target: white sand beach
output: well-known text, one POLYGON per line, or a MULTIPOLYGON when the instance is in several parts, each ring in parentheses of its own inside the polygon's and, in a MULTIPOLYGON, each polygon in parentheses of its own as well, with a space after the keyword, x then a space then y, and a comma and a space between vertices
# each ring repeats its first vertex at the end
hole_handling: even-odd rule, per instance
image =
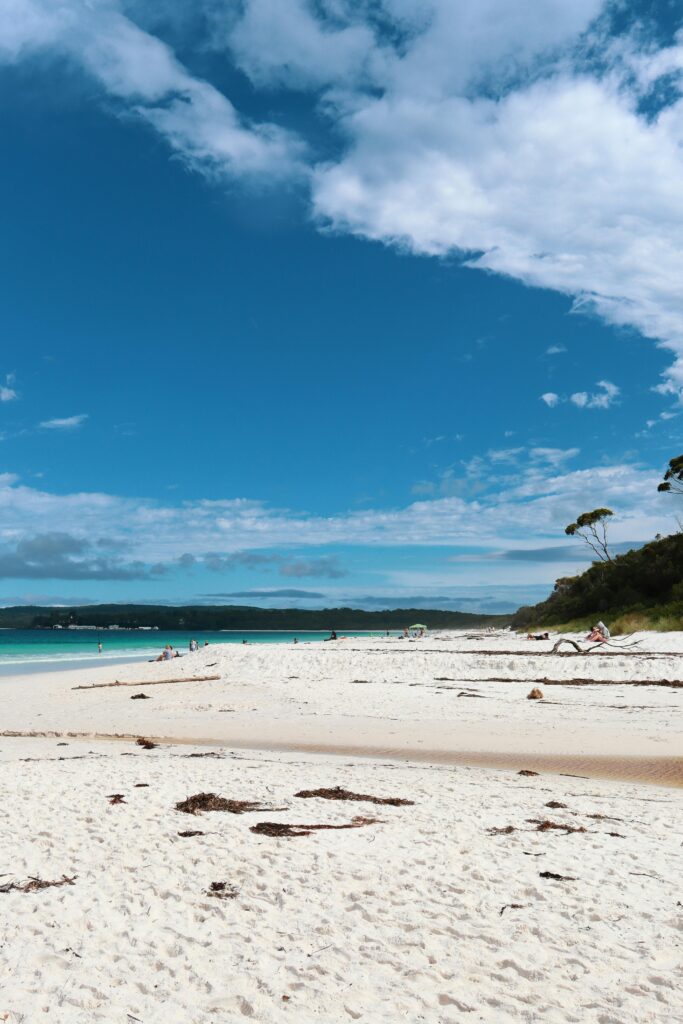
POLYGON ((0 1021, 133 1022, 285 1021, 566 1022, 619 1024, 683 1020, 683 896, 682 687, 683 634, 639 634, 636 646, 581 655, 552 655, 552 642, 530 642, 510 634, 441 634, 418 640, 350 639, 328 644, 214 646, 171 662, 105 667, 0 681, 0 904, 3 922, 0 963, 0 1021), (189 814, 175 805, 199 792, 259 805, 238 815, 228 810, 189 814), (413 801, 396 806, 364 800, 296 797, 297 792, 338 786, 359 796, 413 801), (291 837, 250 831, 266 822, 304 826, 291 837), (30 880, 60 881, 62 886, 37 889, 30 880), (541 687, 544 700, 527 700, 531 686, 541 687), (135 742, 142 736, 158 740, 147 750, 135 742), (103 686, 117 679, 136 686, 103 686))

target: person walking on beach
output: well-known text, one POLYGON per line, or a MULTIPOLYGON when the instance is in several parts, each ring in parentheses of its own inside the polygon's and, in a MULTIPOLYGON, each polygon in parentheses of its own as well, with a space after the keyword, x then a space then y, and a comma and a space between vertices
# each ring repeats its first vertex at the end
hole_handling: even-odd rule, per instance
POLYGON ((103 649, 103 646, 101 642, 99 640, 97 646, 98 650, 98 654, 101 654, 103 649))

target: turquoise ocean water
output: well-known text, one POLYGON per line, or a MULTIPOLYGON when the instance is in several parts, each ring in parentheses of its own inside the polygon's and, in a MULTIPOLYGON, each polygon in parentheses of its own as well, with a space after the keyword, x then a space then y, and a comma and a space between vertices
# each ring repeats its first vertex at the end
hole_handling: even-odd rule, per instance
MULTIPOLYGON (((211 645, 218 644, 264 643, 269 644, 291 642, 295 637, 301 642, 321 642, 329 635, 328 631, 218 631, 196 632, 165 630, 151 631, 129 630, 114 631, 104 630, 26 630, 0 629, 0 673, 5 674, 11 671, 20 672, 62 667, 82 662, 86 666, 96 662, 145 660, 157 655, 168 642, 182 654, 187 652, 190 640, 194 637, 202 647, 206 641, 211 645), (98 654, 97 643, 102 642, 102 653, 98 654)), ((384 634, 376 632, 350 632, 339 635, 356 636, 379 636, 384 634)))

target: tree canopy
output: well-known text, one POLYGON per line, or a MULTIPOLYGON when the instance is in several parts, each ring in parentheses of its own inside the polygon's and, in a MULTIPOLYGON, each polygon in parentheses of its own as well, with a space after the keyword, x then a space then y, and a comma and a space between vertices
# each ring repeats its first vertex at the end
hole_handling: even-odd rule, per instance
POLYGON ((658 487, 658 492, 664 492, 683 493, 683 454, 673 458, 669 462, 669 467, 665 473, 663 480, 658 487))
POLYGON ((579 536, 591 548, 601 561, 613 561, 608 549, 607 536, 607 522, 614 513, 609 508, 597 508, 590 512, 585 512, 578 516, 575 522, 569 524, 565 529, 565 534, 569 536, 579 536))

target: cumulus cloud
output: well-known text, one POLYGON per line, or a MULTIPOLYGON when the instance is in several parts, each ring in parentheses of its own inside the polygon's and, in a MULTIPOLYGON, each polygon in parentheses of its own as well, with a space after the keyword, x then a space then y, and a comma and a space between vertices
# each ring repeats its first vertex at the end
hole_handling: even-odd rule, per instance
MULTIPOLYGON (((671 349, 676 359, 667 376, 679 392, 683 386, 683 165, 681 139, 683 132, 683 32, 659 45, 636 9, 624 8, 618 35, 608 0, 537 0, 536 4, 491 0, 252 0, 226 6, 205 0, 197 8, 211 29, 210 45, 223 49, 259 90, 283 87, 305 91, 318 101, 314 140, 328 127, 323 160, 285 125, 247 120, 220 89, 192 74, 160 37, 142 26, 155 23, 149 0, 6 0, 0 11, 0 60, 17 61, 34 54, 53 55, 79 65, 100 86, 111 108, 146 122, 194 169, 217 179, 299 179, 310 183, 313 215, 320 225, 428 255, 455 255, 474 267, 571 296, 575 312, 597 313, 612 324, 636 329, 671 349)), ((177 17, 173 6, 164 5, 156 23, 177 17)))
POLYGON ((64 418, 55 418, 43 421, 39 424, 41 428, 52 430, 73 430, 78 428, 83 425, 88 418, 88 414, 79 414, 64 418))
POLYGON ((553 408, 559 403, 560 399, 559 395, 553 392, 547 392, 540 396, 540 400, 544 402, 548 407, 553 408))

